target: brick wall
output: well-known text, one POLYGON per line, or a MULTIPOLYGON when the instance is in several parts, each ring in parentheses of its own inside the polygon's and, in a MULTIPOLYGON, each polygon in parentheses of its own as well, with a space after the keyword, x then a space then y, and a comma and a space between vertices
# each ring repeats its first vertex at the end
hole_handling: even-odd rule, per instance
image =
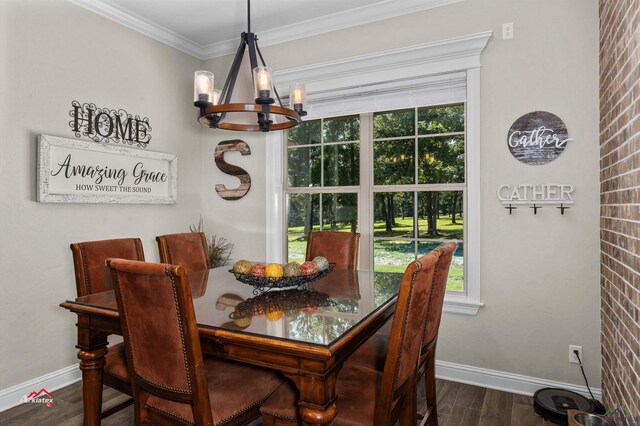
POLYGON ((640 167, 640 0, 600 0, 600 157, 601 205, 601 298, 602 382, 605 406, 610 407, 625 407, 638 416, 640 412, 640 167))

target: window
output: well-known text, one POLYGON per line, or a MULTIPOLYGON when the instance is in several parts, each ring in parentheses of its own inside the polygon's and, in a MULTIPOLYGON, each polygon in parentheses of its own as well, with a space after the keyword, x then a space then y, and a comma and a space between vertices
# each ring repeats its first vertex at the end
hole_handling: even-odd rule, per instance
POLYGON ((459 247, 455 254, 447 289, 452 292, 465 292, 464 273, 465 150, 465 104, 424 107, 307 121, 289 131, 287 135, 286 174, 287 260, 304 261, 307 233, 313 230, 359 231, 362 235, 361 244, 369 244, 372 249, 360 252, 373 253, 369 258, 360 257, 360 264, 376 271, 403 273, 408 263, 446 241, 457 240, 459 247), (363 223, 358 220, 358 209, 369 206, 373 214, 363 223))
MULTIPOLYGON (((342 186, 287 187, 286 165, 287 151, 286 142, 278 131, 266 135, 267 191, 267 258, 279 261, 285 261, 287 250, 287 222, 286 199, 293 193, 357 193, 357 228, 361 234, 360 265, 364 268, 373 268, 373 229, 374 215, 372 198, 374 193, 411 193, 417 205, 413 212, 418 230, 413 244, 420 246, 425 212, 420 211, 421 193, 438 193, 440 221, 460 206, 459 198, 455 203, 452 199, 462 195, 463 203, 463 246, 460 251, 464 252, 464 291, 451 291, 446 294, 444 307, 445 311, 474 316, 482 304, 480 297, 481 252, 480 247, 480 116, 481 56, 493 33, 489 31, 445 40, 441 40, 348 58, 323 62, 279 71, 274 77, 274 84, 283 92, 295 81, 308 81, 309 114, 305 121, 326 117, 360 115, 360 177, 358 186, 342 186), (436 105, 459 104, 464 101, 465 116, 464 149, 464 181, 445 183, 428 182, 420 180, 412 184, 386 185, 377 189, 373 179, 373 113, 381 111, 404 111, 408 108, 436 105), (418 185, 431 185, 425 188, 418 185)), ((418 131, 409 138, 435 138, 441 133, 455 133, 426 126, 425 132, 418 131)), ((432 155, 428 150, 422 153, 425 160, 429 161, 425 154, 432 155)), ((423 121, 414 115, 415 125, 423 121)), ((437 114, 436 108, 424 114, 437 114)), ((419 158, 414 148, 414 161, 419 158)))
POLYGON ((464 292, 464 274, 463 255, 464 251, 465 147, 465 113, 464 104, 449 105, 373 113, 373 153, 372 158, 373 182, 370 199, 373 205, 373 269, 377 271, 402 273, 408 263, 445 242, 455 240, 459 247, 454 256, 447 286, 448 291, 464 292))
POLYGON ((335 118, 307 121, 292 129, 287 134, 287 195, 286 200, 287 210, 287 261, 304 261, 307 234, 311 231, 326 230, 356 232, 358 225, 357 213, 360 165, 360 116, 347 116, 335 118))

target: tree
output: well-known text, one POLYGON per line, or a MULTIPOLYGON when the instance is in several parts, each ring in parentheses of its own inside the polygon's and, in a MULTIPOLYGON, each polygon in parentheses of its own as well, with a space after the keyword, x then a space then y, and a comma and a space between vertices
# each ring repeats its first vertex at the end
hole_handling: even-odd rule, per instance
MULTIPOLYGON (((373 184, 380 185, 437 184, 464 182, 465 175, 464 128, 464 104, 380 112, 373 115, 373 184)), ((289 185, 298 187, 317 186, 359 186, 360 128, 359 115, 304 122, 289 131, 289 185)), ((388 235, 398 235, 399 218, 419 216, 427 220, 426 234, 430 236, 447 235, 452 229, 438 229, 438 217, 450 215, 452 225, 462 216, 462 196, 460 191, 427 191, 418 193, 417 212, 414 213, 414 191, 376 193, 374 197, 374 219, 388 235)), ((306 233, 320 222, 328 229, 341 229, 349 225, 354 232, 357 225, 356 198, 343 197, 350 194, 323 194, 298 196, 295 206, 300 211, 290 215, 289 224, 300 223, 306 233)))

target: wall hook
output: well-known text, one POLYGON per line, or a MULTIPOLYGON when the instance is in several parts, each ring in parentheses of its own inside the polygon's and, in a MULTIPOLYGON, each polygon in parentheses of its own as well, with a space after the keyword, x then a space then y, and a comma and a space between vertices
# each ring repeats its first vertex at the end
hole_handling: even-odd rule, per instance
POLYGON ((542 209, 542 207, 540 206, 538 206, 534 203, 530 208, 534 209, 534 215, 537 215, 537 211, 538 209, 542 209))
POLYGON ((564 211, 568 209, 570 209, 570 207, 567 207, 565 206, 561 203, 559 207, 555 207, 559 209, 560 209, 561 213, 561 215, 564 215, 564 211))
POLYGON ((509 204, 508 207, 504 207, 504 208, 509 210, 509 214, 511 215, 513 210, 517 209, 518 208, 511 205, 513 204, 509 204))

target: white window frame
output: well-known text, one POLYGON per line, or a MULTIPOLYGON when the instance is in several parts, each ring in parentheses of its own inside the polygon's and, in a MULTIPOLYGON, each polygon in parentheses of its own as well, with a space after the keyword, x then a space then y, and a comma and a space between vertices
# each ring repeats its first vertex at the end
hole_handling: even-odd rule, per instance
MULTIPOLYGON (((444 311, 467 315, 475 315, 481 306, 480 277, 481 270, 480 233, 480 57, 493 33, 489 31, 461 37, 345 59, 274 72, 274 83, 281 93, 287 93, 288 86, 297 81, 305 81, 307 85, 308 99, 311 106, 317 103, 310 114, 309 119, 329 116, 328 111, 342 115, 406 108, 447 102, 446 91, 434 97, 433 92, 425 94, 432 99, 422 97, 418 87, 442 75, 463 74, 466 79, 466 127, 465 150, 466 159, 465 270, 465 294, 446 293, 444 311), (371 101, 371 93, 394 93, 404 93, 394 98, 381 95, 379 103, 371 101), (338 106, 342 106, 342 110, 336 111, 338 106)), ((267 236, 266 258, 271 261, 284 262, 286 249, 285 233, 286 217, 284 191, 284 158, 287 149, 283 132, 269 132, 266 137, 266 212, 267 236)), ((364 206, 364 200, 359 200, 358 220, 360 232, 369 232, 359 225, 368 222, 371 206, 364 206)), ((372 257, 370 244, 362 244, 360 252, 361 259, 372 257)), ((329 192, 337 192, 338 188, 324 187, 329 192)), ((372 159, 362 157, 363 147, 361 144, 361 161, 372 159)), ((361 141, 371 136, 361 135, 361 141)), ((361 179, 360 186, 366 184, 361 179)))

